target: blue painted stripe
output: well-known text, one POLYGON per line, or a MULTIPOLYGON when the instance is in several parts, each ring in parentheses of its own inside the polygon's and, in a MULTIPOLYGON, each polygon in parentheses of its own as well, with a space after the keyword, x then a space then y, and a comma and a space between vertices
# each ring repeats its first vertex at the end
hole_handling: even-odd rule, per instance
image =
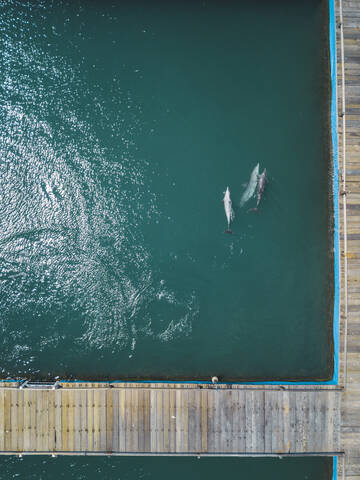
POLYGON ((332 480, 337 480, 337 470, 338 458, 339 457, 335 456, 333 458, 333 467, 332 480))
POLYGON ((337 120, 338 116, 337 107, 337 73, 336 50, 336 30, 335 7, 335 0, 329 0, 329 32, 330 54, 331 78, 331 130, 332 142, 333 164, 333 180, 334 236, 334 296, 333 331, 334 353, 334 370, 333 383, 338 385, 339 375, 339 341, 340 319, 340 249, 339 226, 339 195, 338 152, 337 120))

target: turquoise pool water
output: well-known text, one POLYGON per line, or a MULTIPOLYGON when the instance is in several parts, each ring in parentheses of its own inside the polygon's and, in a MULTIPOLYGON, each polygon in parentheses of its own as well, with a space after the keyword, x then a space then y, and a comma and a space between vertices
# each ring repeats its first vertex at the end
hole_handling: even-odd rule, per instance
POLYGON ((161 480, 170 477, 174 480, 180 480, 185 478, 189 480, 200 479, 215 480, 227 473, 235 478, 245 478, 275 480, 330 480, 332 476, 332 459, 324 457, 313 458, 281 459, 268 459, 204 458, 162 458, 136 457, 96 458, 68 457, 55 459, 46 457, 25 457, 21 459, 9 457, 0 459, 0 479, 7 479, 17 478, 27 480, 63 479, 90 480, 101 478, 105 479, 138 480, 142 479, 151 480, 161 480))
POLYGON ((330 169, 328 113, 327 13, 321 1, 299 2, 150 2, 3 2, 0 7, 1 50, 0 63, 0 229, 1 375, 34 377, 207 379, 214 374, 225 380, 326 379, 332 378, 332 285, 330 169), (239 207, 244 188, 256 163, 267 169, 269 181, 257 213, 247 211, 255 206, 255 198, 239 207), (222 198, 229 185, 235 213, 231 235, 225 235, 226 221, 222 198))

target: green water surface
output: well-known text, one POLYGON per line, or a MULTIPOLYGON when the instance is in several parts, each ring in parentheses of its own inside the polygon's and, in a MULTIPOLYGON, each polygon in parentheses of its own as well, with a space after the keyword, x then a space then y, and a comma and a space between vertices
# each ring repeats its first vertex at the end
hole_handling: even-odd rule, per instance
POLYGON ((6 480, 16 478, 22 480, 50 480, 54 479, 87 480, 103 479, 136 480, 164 480, 170 477, 174 480, 200 480, 217 480, 225 475, 234 479, 299 480, 331 480, 332 458, 320 457, 290 459, 285 457, 281 460, 272 458, 267 459, 205 458, 174 458, 124 457, 102 458, 61 457, 57 458, 41 457, 24 457, 20 459, 12 457, 4 458, 0 458, 0 480, 6 480))
POLYGON ((330 224, 327 73, 327 13, 320 1, 110 1, 27 1, 3 0, 0 5, 0 297, 1 312, 0 367, 1 376, 100 378, 203 378, 217 375, 222 379, 327 379, 332 376, 330 224), (256 205, 254 198, 240 209, 240 198, 255 164, 267 169, 269 181, 257 213, 247 211, 256 205), (224 233, 226 221, 222 198, 229 185, 235 213, 231 236, 224 233))

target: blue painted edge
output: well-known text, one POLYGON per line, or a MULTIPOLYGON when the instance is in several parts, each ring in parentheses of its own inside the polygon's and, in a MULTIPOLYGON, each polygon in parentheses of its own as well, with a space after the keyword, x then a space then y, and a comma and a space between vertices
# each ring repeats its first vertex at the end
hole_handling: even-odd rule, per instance
POLYGON ((336 30, 335 7, 335 0, 329 0, 329 32, 330 54, 331 78, 331 131, 332 143, 333 165, 333 198, 334 220, 334 301, 333 324, 334 360, 334 375, 332 381, 333 384, 338 384, 339 376, 339 341, 340 319, 340 248, 339 225, 339 180, 338 149, 337 120, 338 116, 337 107, 337 73, 336 50, 336 30))
MULTIPOLYGON (((340 313, 340 248, 339 225, 339 184, 338 161, 337 112, 337 79, 336 56, 336 34, 335 11, 335 0, 329 0, 329 36, 330 58, 331 94, 331 131, 333 163, 333 199, 334 221, 334 236, 333 240, 334 256, 334 293, 333 326, 334 362, 334 369, 333 378, 328 381, 309 381, 305 382, 291 381, 272 381, 226 382, 218 382, 222 384, 230 385, 234 384, 245 385, 337 385, 339 378, 339 335, 340 313)), ((109 383, 165 383, 204 384, 211 384, 211 381, 194 381, 158 380, 140 380, 132 381, 122 380, 110 381, 109 383)), ((59 380, 62 382, 73 382, 80 383, 84 381, 80 380, 59 380)), ((90 383, 107 383, 106 381, 93 382, 90 383)), ((4 380, 7 381, 17 381, 15 380, 4 380)))
POLYGON ((333 458, 333 465, 332 480, 337 480, 338 476, 337 475, 337 470, 338 458, 339 457, 335 456, 333 458))

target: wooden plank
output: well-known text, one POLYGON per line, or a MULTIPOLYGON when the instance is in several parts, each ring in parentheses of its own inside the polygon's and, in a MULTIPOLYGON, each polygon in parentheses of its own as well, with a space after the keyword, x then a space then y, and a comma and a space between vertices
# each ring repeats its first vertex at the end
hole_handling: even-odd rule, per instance
POLYGON ((290 410, 291 406, 290 403, 290 395, 288 391, 284 391, 282 396, 283 400, 282 405, 283 430, 283 451, 290 454, 290 444, 291 440, 290 427, 291 418, 290 417, 290 410))
POLYGON ((207 453, 208 451, 208 446, 207 442, 208 436, 208 415, 207 411, 208 405, 208 391, 206 390, 202 390, 201 393, 201 452, 203 452, 207 453))
POLYGON ((189 399, 188 392, 189 391, 185 390, 182 393, 182 408, 180 409, 181 415, 182 428, 183 432, 182 438, 183 442, 182 446, 182 450, 185 454, 189 452, 188 431, 189 424, 188 423, 188 405, 189 399))
POLYGON ((201 408, 202 410, 201 397, 201 392, 197 391, 194 393, 196 393, 194 397, 194 410, 195 432, 195 452, 199 454, 202 450, 202 430, 201 425, 202 419, 202 415, 201 408))
POLYGON ((144 451, 146 452, 150 452, 151 450, 151 442, 150 421, 151 408, 150 404, 151 400, 150 395, 150 390, 144 390, 143 394, 144 412, 144 434, 143 432, 144 440, 144 451))
POLYGON ((240 417, 239 398, 238 389, 234 389, 232 392, 232 423, 231 427, 232 431, 231 438, 230 452, 234 453, 238 452, 239 444, 239 431, 240 417))
POLYGON ((48 448, 49 452, 54 452, 55 450, 55 391, 51 389, 48 393, 47 401, 48 417, 48 448))
POLYGON ((276 452, 285 452, 284 443, 284 412, 283 405, 284 391, 277 391, 274 396, 276 399, 277 416, 276 429, 277 447, 276 452))
POLYGON ((128 424, 128 429, 129 435, 127 439, 128 447, 129 451, 138 451, 138 394, 137 389, 131 388, 128 392, 127 416, 128 424))
POLYGON ((232 451, 233 431, 233 416, 232 412, 233 408, 233 395, 231 390, 222 392, 222 398, 221 405, 222 403, 221 414, 221 427, 222 431, 221 440, 221 452, 226 453, 232 451))
POLYGON ((96 451, 101 451, 100 430, 101 404, 100 391, 96 387, 93 391, 93 406, 94 404, 93 411, 93 451, 98 452, 96 451))
POLYGON ((164 453, 164 441, 163 406, 163 389, 156 390, 156 420, 155 424, 156 432, 156 451, 160 453, 164 453))
POLYGON ((145 450, 145 415, 144 394, 145 390, 138 389, 138 393, 137 402, 138 403, 137 418, 138 425, 137 429, 138 433, 138 451, 140 452, 144 452, 145 450))
POLYGON ((213 453, 217 451, 216 438, 216 431, 215 433, 216 425, 215 419, 216 415, 215 405, 216 391, 213 389, 208 389, 207 392, 208 395, 207 400, 208 408, 207 423, 208 429, 207 427, 208 434, 207 438, 208 452, 213 453))
POLYGON ((296 397, 295 412, 296 410, 295 417, 296 430, 295 449, 296 453, 300 453, 306 451, 306 447, 307 445, 305 435, 305 420, 307 417, 308 405, 307 400, 307 396, 302 392, 297 392, 296 397))
POLYGON ((113 413, 112 428, 112 451, 115 452, 119 452, 119 417, 120 413, 119 410, 119 393, 118 389, 114 388, 111 390, 112 400, 112 409, 113 413))
POLYGON ((11 408, 11 422, 10 420, 11 426, 11 437, 10 442, 11 446, 10 449, 15 452, 18 451, 18 439, 19 435, 18 428, 18 407, 17 394, 17 390, 14 389, 10 391, 9 390, 11 402, 10 404, 11 408))
POLYGON ((254 422, 255 418, 254 409, 254 398, 257 393, 250 390, 245 392, 245 405, 246 427, 246 453, 252 453, 256 451, 254 441, 255 443, 255 427, 254 422))
POLYGON ((125 389, 120 389, 119 392, 119 451, 121 452, 125 452, 126 450, 126 422, 125 401, 125 389))
POLYGON ((290 406, 289 419, 290 425, 289 423, 289 428, 290 452, 295 454, 297 446, 296 437, 297 433, 296 414, 296 395, 294 392, 290 392, 289 395, 289 404, 290 406))
POLYGON ((33 391, 32 394, 34 402, 36 405, 36 418, 35 422, 36 428, 36 439, 35 450, 39 452, 43 451, 42 445, 43 435, 43 431, 44 425, 43 427, 42 404, 43 396, 41 391, 33 391))
POLYGON ((63 395, 61 390, 56 390, 54 394, 54 406, 55 410, 54 414, 55 420, 55 425, 54 440, 55 446, 54 451, 63 451, 62 442, 62 411, 63 407, 62 406, 63 395))
POLYGON ((30 451, 31 443, 31 391, 27 390, 23 390, 24 402, 24 437, 23 448, 25 452, 29 452, 30 451))
POLYGON ((315 396, 313 393, 309 393, 306 398, 308 407, 307 408, 307 415, 305 419, 304 423, 306 442, 307 442, 306 447, 311 451, 315 451, 314 435, 312 434, 315 426, 316 417, 315 406, 315 396))
POLYGON ((196 433, 195 418, 195 392, 192 390, 188 390, 188 401, 187 405, 188 415, 188 446, 189 452, 196 452, 196 441, 195 437, 196 433))
POLYGON ((69 396, 71 392, 70 390, 63 390, 60 397, 61 413, 61 427, 62 449, 64 451, 69 451, 69 410, 70 406, 69 401, 69 396))
POLYGON ((272 400, 274 393, 274 392, 270 390, 266 390, 268 391, 265 391, 265 399, 264 397, 265 405, 265 423, 264 427, 265 435, 264 441, 265 445, 265 452, 272 452, 272 400))
POLYGON ((38 430, 38 398, 36 390, 32 390, 28 393, 30 393, 30 415, 31 419, 30 442, 30 448, 31 452, 36 450, 38 430))
POLYGON ((17 447, 19 452, 22 452, 24 448, 24 394, 23 390, 17 389, 16 388, 16 392, 17 414, 17 422, 18 430, 17 447))
POLYGON ((106 430, 107 424, 106 401, 106 389, 102 388, 99 391, 99 451, 106 452, 107 448, 107 437, 106 430))
POLYGON ((237 441, 237 451, 241 453, 246 453, 246 398, 245 391, 239 389, 238 394, 238 405, 239 407, 238 416, 237 441))
POLYGON ((41 402, 41 421, 40 419, 41 427, 41 441, 40 443, 41 447, 41 451, 45 452, 49 452, 49 418, 48 403, 48 399, 49 393, 47 389, 41 392, 42 401, 41 402))
POLYGON ((278 453, 280 449, 279 448, 279 405, 277 392, 273 391, 271 397, 270 413, 271 419, 271 453, 278 453))
POLYGON ((125 392, 125 437, 126 451, 129 452, 132 450, 132 428, 131 407, 131 389, 125 389, 124 394, 125 392))
POLYGON ((5 413, 4 402, 5 390, 2 388, 0 388, 0 451, 4 451, 5 449, 5 413))
POLYGON ((214 401, 213 405, 214 405, 213 421, 214 429, 213 427, 214 443, 214 452, 218 453, 221 452, 221 412, 220 407, 221 403, 220 398, 220 390, 214 390, 214 395, 213 397, 214 401))
POLYGON ((90 389, 87 390, 87 451, 92 452, 94 451, 94 390, 90 388, 90 389))
POLYGON ((183 451, 182 444, 183 431, 182 426, 181 408, 182 402, 182 394, 180 390, 176 391, 175 413, 175 421, 176 443, 176 451, 177 453, 181 453, 183 451))
POLYGON ((73 439, 74 451, 77 452, 81 451, 81 406, 80 408, 81 402, 81 390, 75 390, 72 394, 73 406, 72 410, 73 410, 73 432, 74 437, 73 439))
POLYGON ((112 443, 113 439, 113 417, 114 419, 113 410, 113 389, 107 389, 106 392, 106 449, 107 453, 111 453, 113 451, 113 447, 112 443))
POLYGON ((150 444, 150 452, 155 452, 156 450, 156 396, 156 392, 151 389, 149 392, 150 397, 149 400, 149 424, 150 444))
POLYGON ((84 389, 85 390, 80 390, 80 426, 81 430, 80 441, 80 449, 82 452, 87 451, 88 445, 88 412, 87 414, 88 403, 87 396, 88 392, 84 389))
POLYGON ((7 451, 11 451, 11 390, 5 390, 4 395, 4 432, 5 430, 4 439, 4 449, 7 451))
POLYGON ((265 398, 264 391, 257 391, 255 401, 255 416, 254 425, 255 429, 254 434, 255 435, 254 442, 254 446, 255 452, 260 453, 265 452, 265 434, 264 436, 265 428, 264 424, 265 422, 264 410, 265 406, 264 399, 265 398))
MULTIPOLYGON (((334 407, 334 413, 333 417, 334 425, 334 431, 333 429, 334 435, 333 440, 334 450, 336 451, 340 451, 341 449, 340 433, 341 417, 340 419, 341 413, 341 399, 340 394, 337 394, 334 399, 335 406, 334 407)), ((358 436, 357 441, 360 442, 360 436, 358 436)), ((358 411, 360 414, 360 407, 358 411)))
POLYGON ((166 453, 170 451, 170 390, 168 389, 164 389, 163 392, 163 412, 162 416, 163 420, 163 452, 166 453))

